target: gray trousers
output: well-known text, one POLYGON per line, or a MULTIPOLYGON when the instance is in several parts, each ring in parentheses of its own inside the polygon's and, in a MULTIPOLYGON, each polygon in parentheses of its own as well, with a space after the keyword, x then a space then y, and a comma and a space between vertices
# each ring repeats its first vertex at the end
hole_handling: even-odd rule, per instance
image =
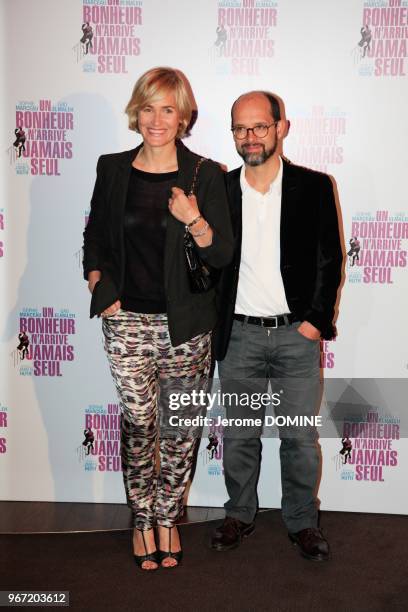
MULTIPOLYGON (((319 409, 321 391, 320 384, 319 341, 309 340, 298 332, 299 323, 288 324, 272 329, 234 320, 228 351, 224 360, 218 363, 222 392, 231 395, 226 407, 227 418, 248 417, 264 419, 265 407, 261 407, 255 411, 252 407, 242 406, 240 400, 245 394, 258 398, 260 393, 266 393, 270 382, 272 393, 279 393, 280 404, 273 408, 274 416, 315 416, 319 409)), ((317 506, 316 493, 320 472, 320 451, 315 427, 292 427, 279 427, 282 494, 282 516, 289 532, 296 532, 305 528, 317 526, 317 506)), ((248 523, 254 520, 258 508, 257 489, 262 447, 260 438, 262 427, 241 427, 227 427, 224 438, 224 469, 226 486, 229 498, 225 505, 227 515, 248 523)))

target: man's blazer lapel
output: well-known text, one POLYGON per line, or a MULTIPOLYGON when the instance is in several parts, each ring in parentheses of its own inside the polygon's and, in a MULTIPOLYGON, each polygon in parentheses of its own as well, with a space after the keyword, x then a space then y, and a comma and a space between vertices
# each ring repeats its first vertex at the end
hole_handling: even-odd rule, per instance
POLYGON ((233 229, 234 241, 234 252, 236 256, 240 257, 242 238, 242 192, 240 182, 241 166, 230 173, 227 183, 228 192, 228 196, 230 207, 231 220, 233 229))
POLYGON ((283 159, 283 170, 282 187, 281 210, 280 237, 281 267, 290 262, 288 259, 288 254, 293 246, 290 243, 292 233, 289 229, 296 224, 296 204, 299 196, 299 192, 296 177, 292 167, 290 163, 283 159))

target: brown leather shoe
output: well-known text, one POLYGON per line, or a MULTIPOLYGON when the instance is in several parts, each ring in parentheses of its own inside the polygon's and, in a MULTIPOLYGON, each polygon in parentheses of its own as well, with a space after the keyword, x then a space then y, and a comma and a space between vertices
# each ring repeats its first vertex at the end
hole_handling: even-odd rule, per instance
POLYGON ((221 551, 229 550, 238 547, 241 543, 243 538, 248 537, 254 530, 255 526, 254 522, 248 524, 232 517, 227 516, 221 526, 217 528, 211 541, 211 546, 214 550, 221 551))
POLYGON ((289 537, 293 544, 299 548, 299 551, 302 556, 310 560, 319 561, 324 561, 328 560, 330 555, 329 546, 320 529, 316 528, 307 528, 295 533, 288 533, 289 537))

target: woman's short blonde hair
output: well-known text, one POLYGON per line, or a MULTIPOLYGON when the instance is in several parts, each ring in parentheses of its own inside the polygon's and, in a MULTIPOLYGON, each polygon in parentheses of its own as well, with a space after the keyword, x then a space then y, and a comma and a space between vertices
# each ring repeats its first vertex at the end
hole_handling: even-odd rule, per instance
POLYGON ((185 135, 191 120, 193 106, 192 99, 185 81, 180 72, 174 69, 167 67, 156 67, 145 72, 137 81, 133 89, 131 97, 125 109, 126 114, 128 115, 129 129, 138 132, 138 113, 141 108, 160 98, 167 93, 174 93, 177 109, 180 116, 180 125, 177 134, 177 138, 181 138, 185 135))

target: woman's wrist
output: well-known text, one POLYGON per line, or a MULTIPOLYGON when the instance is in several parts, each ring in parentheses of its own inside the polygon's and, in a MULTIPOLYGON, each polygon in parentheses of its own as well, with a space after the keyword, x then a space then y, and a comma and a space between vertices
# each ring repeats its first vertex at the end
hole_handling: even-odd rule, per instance
MULTIPOLYGON (((213 240, 213 231, 211 227, 205 219, 203 224, 200 223, 200 228, 193 232, 190 232, 190 234, 193 238, 195 242, 199 247, 203 248, 207 247, 211 245, 213 240)), ((194 230, 196 227, 194 225, 194 230)))
POLYGON ((102 275, 100 270, 94 270, 94 271, 90 271, 88 274, 88 287, 90 292, 92 293, 94 288, 96 284, 101 278, 102 275))
POLYGON ((194 237, 192 238, 198 238, 203 236, 206 234, 210 227, 208 223, 209 222, 205 222, 202 227, 197 230, 193 231, 192 232, 190 228, 189 230, 190 234, 194 237))
POLYGON ((207 225, 208 225, 206 220, 201 214, 195 218, 192 222, 186 225, 186 227, 191 235, 194 236, 195 234, 199 234, 203 228, 207 225))
POLYGON ((191 225, 186 225, 187 230, 193 238, 196 243, 199 247, 209 247, 212 243, 213 232, 210 225, 202 215, 199 215, 199 218, 197 218, 196 222, 191 225))
POLYGON ((200 214, 194 218, 191 222, 187 224, 187 227, 189 230, 201 220, 203 219, 202 215, 200 214))

